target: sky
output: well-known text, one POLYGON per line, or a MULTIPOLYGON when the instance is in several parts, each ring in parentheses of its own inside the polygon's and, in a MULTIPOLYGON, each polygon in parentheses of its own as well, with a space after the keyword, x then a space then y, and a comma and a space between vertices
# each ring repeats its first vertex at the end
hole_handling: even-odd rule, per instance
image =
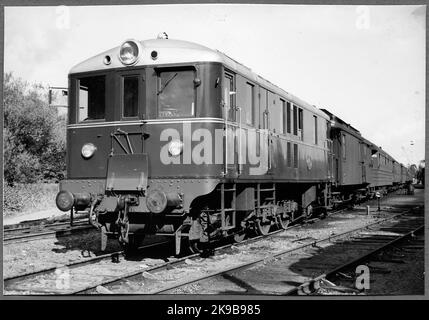
POLYGON ((195 42, 225 53, 285 90, 318 107, 327 109, 359 130, 364 137, 381 147, 398 161, 405 164, 418 163, 425 157, 425 24, 426 6, 358 6, 316 5, 196 4, 192 5, 75 6, 27 7, 5 7, 4 71, 28 81, 53 86, 67 86, 67 74, 73 66, 90 57, 121 44, 125 40, 131 38, 142 40, 155 38, 161 32, 166 32, 170 38, 195 42))

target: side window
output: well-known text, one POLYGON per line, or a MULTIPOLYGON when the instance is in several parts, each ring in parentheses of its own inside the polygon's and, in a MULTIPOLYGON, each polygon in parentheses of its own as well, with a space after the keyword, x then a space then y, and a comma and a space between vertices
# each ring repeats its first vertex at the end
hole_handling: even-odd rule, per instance
POLYGON ((278 128, 277 133, 284 133, 285 129, 284 128, 284 114, 283 101, 279 100, 277 100, 277 105, 278 105, 276 108, 277 109, 279 113, 277 119, 276 117, 276 121, 278 128), (280 106, 279 104, 280 101, 280 106))
POLYGON ((313 116, 314 120, 314 142, 317 146, 318 142, 318 127, 317 116, 313 116))
POLYGON ((122 78, 123 82, 123 98, 122 103, 123 107, 122 112, 123 112, 122 117, 138 117, 138 103, 139 105, 138 99, 139 89, 138 91, 139 85, 139 76, 127 76, 122 78))
POLYGON ((106 94, 105 85, 105 76, 93 76, 91 77, 85 77, 78 80, 79 89, 78 104, 78 121, 97 120, 101 120, 105 118, 105 92, 106 94))
POLYGON ((288 102, 286 104, 286 113, 287 129, 287 133, 291 133, 291 104, 292 103, 288 102))
POLYGON ((293 133, 294 135, 298 135, 298 118, 297 120, 298 115, 297 106, 295 105, 293 105, 293 133))
POLYGON ((245 102, 246 100, 245 107, 244 105, 245 110, 246 124, 250 125, 254 125, 254 113, 255 109, 254 96, 254 85, 248 82, 246 84, 246 96, 245 102))
POLYGON ((235 121, 235 114, 234 110, 235 104, 235 99, 234 101, 235 95, 234 77, 232 74, 226 73, 224 75, 224 96, 225 108, 227 112, 227 119, 231 121, 235 121))
POLYGON ((297 168, 298 168, 298 145, 296 144, 294 144, 294 152, 293 150, 294 156, 294 167, 297 168))
POLYGON ((303 134, 304 136, 303 129, 303 109, 299 108, 298 111, 298 134, 300 139, 303 140, 303 134))
POLYGON ((345 161, 346 157, 346 138, 345 134, 342 134, 341 137, 342 153, 342 157, 345 161))
POLYGON ((285 100, 281 99, 280 98, 281 103, 282 121, 282 133, 285 134, 287 129, 287 113, 286 104, 285 100))
POLYGON ((287 165, 288 167, 292 167, 292 154, 291 143, 289 142, 287 142, 287 165))

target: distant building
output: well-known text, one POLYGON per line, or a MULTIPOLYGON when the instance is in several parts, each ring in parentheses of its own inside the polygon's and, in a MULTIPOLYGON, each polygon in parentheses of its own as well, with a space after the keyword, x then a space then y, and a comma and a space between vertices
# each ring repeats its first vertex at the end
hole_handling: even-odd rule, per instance
POLYGON ((68 88, 60 87, 50 87, 49 90, 49 105, 55 107, 56 107, 58 115, 67 115, 68 111, 68 88))

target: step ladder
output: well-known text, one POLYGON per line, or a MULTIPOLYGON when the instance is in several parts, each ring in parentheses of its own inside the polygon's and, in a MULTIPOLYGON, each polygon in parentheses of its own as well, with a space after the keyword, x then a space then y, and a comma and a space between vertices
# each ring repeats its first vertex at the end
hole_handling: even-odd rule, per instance
POLYGON ((218 189, 220 192, 221 198, 220 196, 221 223, 221 227, 223 231, 227 231, 236 227, 236 199, 237 191, 235 183, 222 183, 218 189), (231 195, 230 202, 232 205, 232 207, 227 206, 226 201, 230 199, 225 195, 231 195), (227 218, 227 217, 229 217, 229 222, 227 218))
POLYGON ((264 201, 269 201, 274 204, 276 203, 276 192, 275 183, 259 183, 257 184, 255 202, 256 208, 258 213, 260 213, 260 209, 271 207, 271 205, 262 205, 263 200, 264 201))

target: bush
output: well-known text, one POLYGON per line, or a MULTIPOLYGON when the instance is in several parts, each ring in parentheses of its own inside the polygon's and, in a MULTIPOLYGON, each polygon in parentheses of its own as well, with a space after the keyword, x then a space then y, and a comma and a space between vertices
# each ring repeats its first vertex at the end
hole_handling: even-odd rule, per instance
POLYGON ((66 118, 58 116, 56 108, 48 106, 48 89, 39 84, 30 85, 20 79, 14 78, 11 73, 6 73, 4 80, 4 122, 5 126, 3 131, 4 141, 4 173, 5 181, 10 185, 21 183, 33 183, 37 181, 57 181, 64 178, 65 170, 66 139, 65 134, 66 118))

